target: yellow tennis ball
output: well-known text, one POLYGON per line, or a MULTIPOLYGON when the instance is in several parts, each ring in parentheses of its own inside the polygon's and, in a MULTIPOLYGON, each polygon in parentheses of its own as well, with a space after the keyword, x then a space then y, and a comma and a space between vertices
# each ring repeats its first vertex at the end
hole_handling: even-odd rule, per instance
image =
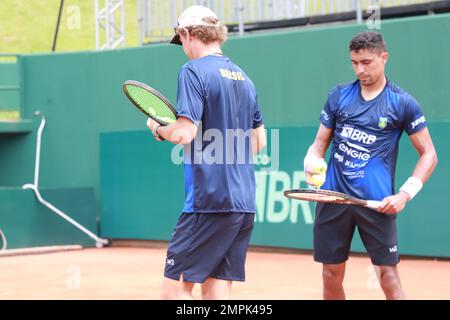
POLYGON ((324 159, 316 159, 318 160, 313 163, 312 164, 311 169, 311 173, 318 175, 325 175, 327 169, 327 165, 324 159))
POLYGON ((304 159, 304 168, 307 173, 314 174, 325 174, 327 169, 327 164, 323 158, 319 158, 313 155, 307 155, 304 159))
POLYGON ((324 174, 314 174, 309 177, 308 182, 309 184, 314 185, 314 186, 319 188, 320 187, 324 184, 326 177, 326 175, 324 174))

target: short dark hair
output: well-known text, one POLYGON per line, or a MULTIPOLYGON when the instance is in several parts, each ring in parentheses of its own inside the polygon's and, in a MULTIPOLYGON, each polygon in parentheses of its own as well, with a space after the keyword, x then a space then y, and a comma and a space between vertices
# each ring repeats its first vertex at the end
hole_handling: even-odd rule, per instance
POLYGON ((380 33, 372 31, 367 31, 358 34, 352 38, 351 43, 350 41, 349 47, 350 51, 357 51, 366 49, 367 50, 381 52, 387 52, 386 44, 383 39, 380 33))

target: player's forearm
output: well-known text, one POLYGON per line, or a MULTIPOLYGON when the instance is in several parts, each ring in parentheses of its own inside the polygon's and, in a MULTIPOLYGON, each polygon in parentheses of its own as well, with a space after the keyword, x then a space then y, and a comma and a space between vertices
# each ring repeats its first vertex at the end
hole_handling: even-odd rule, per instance
POLYGON ((307 154, 307 156, 315 158, 323 159, 329 146, 330 145, 333 134, 333 129, 327 128, 322 123, 319 127, 317 134, 313 143, 309 148, 307 154))
POLYGON ((257 142, 253 141, 252 142, 252 154, 255 155, 259 153, 262 148, 257 142))
POLYGON ((328 146, 314 142, 309 148, 307 152, 307 156, 318 158, 324 158, 326 153, 327 148, 328 146))
POLYGON ((157 129, 157 133, 163 138, 168 141, 175 144, 186 144, 191 142, 192 141, 194 137, 190 131, 184 128, 179 126, 177 123, 175 123, 165 126, 161 126, 157 129))
POLYGON ((264 126, 252 130, 252 136, 251 134, 252 140, 252 152, 254 156, 267 146, 267 140, 265 131, 264 126))
POLYGON ((416 165, 412 176, 418 178, 424 183, 427 181, 433 172, 436 166, 438 161, 436 152, 435 152, 434 148, 431 150, 427 151, 420 155, 419 159, 416 165))

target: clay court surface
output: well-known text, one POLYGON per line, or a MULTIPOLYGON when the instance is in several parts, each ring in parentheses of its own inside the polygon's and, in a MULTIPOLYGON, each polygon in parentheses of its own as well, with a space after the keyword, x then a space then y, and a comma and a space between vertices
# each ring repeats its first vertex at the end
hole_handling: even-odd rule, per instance
MULTIPOLYGON (((135 248, 111 247, 100 249, 87 249, 53 253, 4 257, 0 257, 0 299, 158 299, 166 248, 135 248)), ((312 261, 311 253, 283 253, 250 251, 247 260, 247 281, 243 283, 234 283, 233 288, 232 299, 268 299, 272 300, 285 299, 312 300, 321 299, 321 265, 312 261)), ((429 259, 408 259, 402 260, 399 266, 404 288, 409 299, 450 299, 450 261, 440 261, 429 259)), ((376 276, 367 257, 354 256, 348 261, 345 285, 348 299, 384 299, 383 294, 377 286, 376 276)), ((194 293, 199 298, 199 290, 196 286, 194 293)))

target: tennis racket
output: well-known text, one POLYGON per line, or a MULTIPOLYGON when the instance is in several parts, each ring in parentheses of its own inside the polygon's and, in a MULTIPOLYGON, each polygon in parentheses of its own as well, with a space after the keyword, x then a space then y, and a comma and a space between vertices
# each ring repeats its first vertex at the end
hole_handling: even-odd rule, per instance
POLYGON ((381 206, 381 201, 369 200, 364 200, 360 199, 338 192, 328 190, 304 189, 293 189, 284 191, 284 195, 289 198, 299 200, 304 200, 308 201, 321 202, 343 204, 349 204, 362 206, 367 207, 373 209, 377 209, 381 206))
POLYGON ((130 101, 143 113, 157 122, 161 125, 167 125, 176 121, 176 111, 170 102, 159 92, 146 84, 136 81, 128 80, 123 83, 123 91, 130 101))

